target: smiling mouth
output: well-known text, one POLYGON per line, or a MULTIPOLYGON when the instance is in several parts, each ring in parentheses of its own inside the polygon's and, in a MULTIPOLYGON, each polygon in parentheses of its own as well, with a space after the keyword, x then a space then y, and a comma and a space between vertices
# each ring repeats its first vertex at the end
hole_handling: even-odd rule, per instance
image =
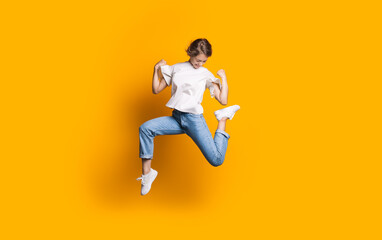
POLYGON ((200 67, 190 62, 193 67, 195 68, 199 68, 200 67))

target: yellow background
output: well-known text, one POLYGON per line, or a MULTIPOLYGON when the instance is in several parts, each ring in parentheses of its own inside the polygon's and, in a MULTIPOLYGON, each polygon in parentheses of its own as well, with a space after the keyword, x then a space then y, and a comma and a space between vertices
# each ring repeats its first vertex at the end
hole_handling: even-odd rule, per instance
MULTIPOLYGON (((156 239, 162 237, 170 239, 381 239, 381 45, 381 8, 375 1, 63 1, 14 1, 1 4, 1 134, 2 138, 1 163, 1 239, 156 239), (147 120, 172 113, 165 105, 170 96, 170 87, 158 95, 151 94, 153 67, 162 58, 170 65, 188 60, 185 50, 191 41, 201 37, 207 38, 212 44, 213 54, 205 66, 216 75, 217 70, 225 68, 229 86, 229 105, 238 104, 242 107, 232 121, 228 121, 227 131, 231 136, 224 164, 217 168, 210 166, 192 140, 185 135, 163 136, 155 138, 155 155, 152 166, 160 172, 150 193, 140 197, 140 183, 135 180, 141 173, 139 150, 138 127, 147 120)), ((212 134, 218 125, 212 111, 223 107, 205 91, 203 104, 205 117, 212 134)))

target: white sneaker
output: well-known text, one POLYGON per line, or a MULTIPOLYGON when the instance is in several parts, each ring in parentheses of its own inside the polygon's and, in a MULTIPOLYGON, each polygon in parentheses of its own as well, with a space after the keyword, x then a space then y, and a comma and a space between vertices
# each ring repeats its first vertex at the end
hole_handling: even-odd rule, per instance
POLYGON ((226 117, 232 120, 232 119, 235 114, 235 112, 239 110, 240 108, 240 106, 238 105, 234 105, 229 107, 228 107, 215 111, 214 113, 217 119, 217 120, 221 120, 221 118, 226 117))
POLYGON ((145 195, 150 191, 151 187, 152 184, 156 177, 157 177, 158 173, 157 171, 151 168, 150 172, 147 174, 140 176, 142 177, 137 178, 137 180, 142 180, 141 183, 141 195, 145 195))

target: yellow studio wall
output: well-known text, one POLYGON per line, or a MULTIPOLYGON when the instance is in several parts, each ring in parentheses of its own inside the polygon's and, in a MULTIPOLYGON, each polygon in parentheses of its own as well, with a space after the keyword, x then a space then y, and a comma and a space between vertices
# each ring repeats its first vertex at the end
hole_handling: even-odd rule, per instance
MULTIPOLYGON (((2 239, 133 239, 137 238, 200 239, 231 239, 241 237, 258 239, 381 239, 380 223, 381 151, 381 68, 380 6, 374 1, 245 1, 223 2, 137 1, 79 2, 21 1, 16 3, 3 3, 0 12, 2 35, 0 72, 2 105, 1 197, 2 239), (150 119, 171 114, 171 109, 164 107, 172 91, 168 88, 156 96, 150 92, 154 65, 163 58, 169 65, 188 60, 185 50, 191 41, 201 37, 207 38, 212 43, 213 53, 205 65, 214 75, 220 68, 226 71, 229 88, 229 105, 238 104, 242 106, 225 130, 231 135, 225 161, 221 167, 211 167, 193 141, 186 135, 156 137, 152 165, 159 173, 150 193, 140 197, 140 182, 134 180, 141 175, 138 130, 140 125, 150 119)), ((204 115, 213 135, 218 124, 212 112, 223 107, 215 99, 211 99, 207 90, 203 99, 204 115)))

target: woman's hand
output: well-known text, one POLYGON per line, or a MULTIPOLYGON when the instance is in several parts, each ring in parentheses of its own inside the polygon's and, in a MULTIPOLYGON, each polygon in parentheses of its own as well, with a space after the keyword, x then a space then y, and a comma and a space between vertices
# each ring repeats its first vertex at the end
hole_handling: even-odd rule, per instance
POLYGON ((217 73, 217 75, 221 77, 222 81, 221 82, 221 86, 219 90, 219 85, 214 83, 216 92, 219 95, 215 95, 215 97, 222 105, 226 105, 228 102, 228 87, 226 75, 224 70, 222 69, 220 69, 217 73))
POLYGON ((165 60, 163 59, 161 59, 155 66, 156 71, 159 67, 167 64, 165 60))
POLYGON ((224 70, 222 69, 220 69, 217 73, 217 75, 221 77, 222 79, 227 77, 226 76, 226 75, 224 70))

